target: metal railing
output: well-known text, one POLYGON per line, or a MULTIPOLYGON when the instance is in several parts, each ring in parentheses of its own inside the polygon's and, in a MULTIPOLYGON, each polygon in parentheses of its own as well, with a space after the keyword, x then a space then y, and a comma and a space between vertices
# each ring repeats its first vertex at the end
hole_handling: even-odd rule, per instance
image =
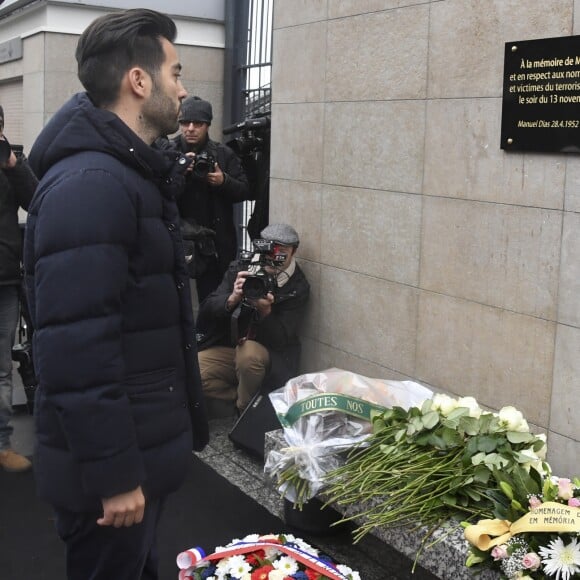
MULTIPOLYGON (((224 111, 224 126, 239 123, 250 118, 270 116, 271 112, 272 35, 273 0, 226 0, 226 65, 224 111)), ((241 204, 236 210, 236 220, 239 225, 239 245, 241 249, 249 249, 251 245, 247 229, 249 221, 255 208, 255 201, 249 201, 241 204)), ((262 163, 269 163, 269 129, 267 133, 260 137, 268 141, 265 145, 268 155, 262 155, 262 163)))

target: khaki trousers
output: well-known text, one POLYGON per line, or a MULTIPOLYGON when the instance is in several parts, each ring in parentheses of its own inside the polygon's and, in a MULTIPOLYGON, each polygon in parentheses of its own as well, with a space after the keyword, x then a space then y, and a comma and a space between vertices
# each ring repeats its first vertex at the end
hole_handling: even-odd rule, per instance
POLYGON ((240 412, 244 410, 254 395, 260 388, 270 365, 270 357, 267 349, 257 341, 247 340, 234 348, 221 346, 211 347, 198 353, 203 392, 206 398, 234 402, 240 412))

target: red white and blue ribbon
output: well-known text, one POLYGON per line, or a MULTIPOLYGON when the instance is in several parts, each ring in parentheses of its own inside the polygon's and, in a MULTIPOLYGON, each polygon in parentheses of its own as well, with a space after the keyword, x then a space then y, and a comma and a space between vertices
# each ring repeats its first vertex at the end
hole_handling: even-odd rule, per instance
POLYGON ((250 553, 262 549, 270 549, 274 548, 285 554, 290 556, 310 569, 326 577, 330 580, 348 580, 348 578, 327 563, 313 555, 298 548, 274 542, 270 542, 266 540, 254 542, 240 542, 214 553, 195 560, 197 553, 203 554, 202 548, 193 548, 178 555, 177 559, 177 563, 181 570, 179 577, 180 580, 187 580, 194 577, 187 574, 208 562, 219 560, 232 556, 250 553), (185 569, 181 567, 180 562, 184 565, 189 561, 193 562, 185 569), (185 557, 184 554, 192 554, 185 557))

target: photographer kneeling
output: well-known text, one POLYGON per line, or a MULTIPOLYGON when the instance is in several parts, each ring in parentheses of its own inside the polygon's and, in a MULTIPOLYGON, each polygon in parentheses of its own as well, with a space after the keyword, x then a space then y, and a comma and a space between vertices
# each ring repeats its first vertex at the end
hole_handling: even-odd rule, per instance
POLYGON ((259 389, 271 390, 282 386, 288 379, 297 374, 300 354, 298 332, 309 296, 310 286, 295 259, 299 238, 294 228, 285 224, 271 224, 261 231, 261 239, 254 242, 255 252, 231 263, 219 286, 201 305, 198 318, 198 340, 199 360, 203 389, 210 417, 229 416, 242 412, 259 389))

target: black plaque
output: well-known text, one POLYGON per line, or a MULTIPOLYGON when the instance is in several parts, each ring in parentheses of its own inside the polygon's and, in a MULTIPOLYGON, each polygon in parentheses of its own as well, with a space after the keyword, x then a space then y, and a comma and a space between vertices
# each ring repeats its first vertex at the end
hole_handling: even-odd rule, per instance
POLYGON ((505 43, 501 146, 503 150, 572 153, 580 153, 580 35, 505 43))

